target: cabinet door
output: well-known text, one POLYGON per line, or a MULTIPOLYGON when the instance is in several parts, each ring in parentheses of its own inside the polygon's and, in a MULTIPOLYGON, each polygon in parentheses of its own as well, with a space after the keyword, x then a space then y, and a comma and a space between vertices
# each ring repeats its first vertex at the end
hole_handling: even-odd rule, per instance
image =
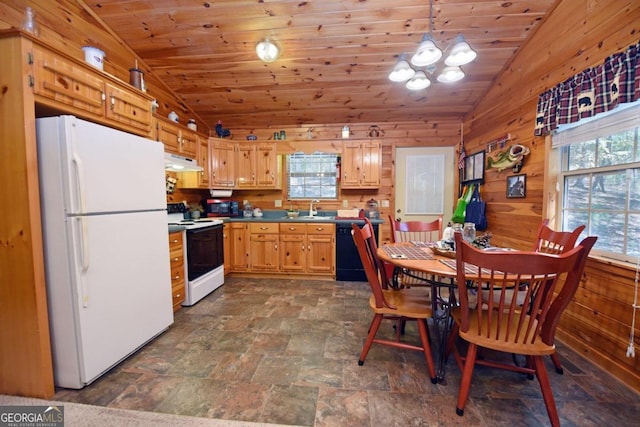
POLYGON ((250 271, 254 272, 265 271, 278 271, 279 267, 278 250, 278 245, 279 239, 277 234, 251 234, 250 239, 250 271))
POLYGON ((77 113, 81 117, 92 118, 103 118, 105 111, 105 104, 104 81, 95 74, 81 66, 65 59, 34 44, 34 71, 35 75, 34 88, 34 93, 41 97, 40 101, 50 105, 61 104, 69 108, 71 112, 77 113))
POLYGON ((245 223, 230 223, 231 254, 230 255, 230 270, 238 272, 247 271, 248 269, 248 225, 245 223))
POLYGON ((362 145, 362 158, 361 181, 361 187, 379 188, 380 184, 381 156, 381 146, 379 142, 364 142, 362 145))
MULTIPOLYGON (((197 156, 198 138, 196 133, 190 130, 186 129, 180 129, 180 136, 179 140, 180 146, 180 154, 190 158, 194 158, 197 156)), ((199 165, 204 167, 201 163, 199 165)), ((208 158, 208 152, 207 155, 208 158)))
POLYGON ((105 85, 107 97, 107 106, 105 114, 107 118, 137 133, 144 135, 149 136, 151 129, 151 103, 146 99, 127 89, 124 89, 106 81, 105 85))
POLYGON ((286 272, 295 272, 302 273, 306 271, 306 256, 307 252, 306 247, 306 239, 304 234, 294 234, 288 235, 280 235, 280 270, 286 272))
POLYGON ((255 146, 251 144, 237 144, 237 188, 251 188, 255 187, 256 180, 255 167, 256 163, 255 158, 255 146))
POLYGON ((162 120, 157 120, 158 128, 158 140, 162 142, 164 145, 166 152, 170 152, 176 154, 181 154, 180 135, 180 128, 174 123, 162 120))
POLYGON ((235 144, 213 140, 211 143, 211 184, 212 188, 224 188, 233 187, 235 184, 235 144))
POLYGON ((231 223, 223 223, 223 246, 224 266, 224 270, 226 276, 231 270, 231 229, 231 223))
POLYGON ((257 144, 255 153, 256 161, 256 187, 263 188, 276 188, 279 181, 277 174, 278 174, 277 159, 276 145, 272 143, 264 143, 262 144, 257 144))
POLYGON ((361 144, 354 142, 345 142, 343 145, 343 149, 341 161, 342 177, 342 188, 360 188, 362 156, 361 144))
POLYGON ((307 238, 307 271, 311 273, 322 274, 335 274, 335 224, 306 224, 307 238))

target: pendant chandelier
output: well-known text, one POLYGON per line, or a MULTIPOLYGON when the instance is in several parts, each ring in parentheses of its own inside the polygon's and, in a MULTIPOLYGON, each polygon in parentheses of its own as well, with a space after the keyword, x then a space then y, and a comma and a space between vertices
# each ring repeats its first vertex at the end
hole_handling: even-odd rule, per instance
MULTIPOLYGON (((390 80, 396 82, 406 82, 406 87, 411 90, 425 89, 431 85, 431 81, 428 76, 435 75, 438 61, 443 57, 443 52, 436 44, 433 39, 433 0, 430 0, 430 32, 424 35, 416 51, 408 62, 403 53, 389 75, 390 80)), ((449 83, 461 80, 465 75, 460 67, 471 62, 476 58, 477 54, 459 33, 450 52, 444 61, 445 66, 436 78, 438 82, 449 83)))

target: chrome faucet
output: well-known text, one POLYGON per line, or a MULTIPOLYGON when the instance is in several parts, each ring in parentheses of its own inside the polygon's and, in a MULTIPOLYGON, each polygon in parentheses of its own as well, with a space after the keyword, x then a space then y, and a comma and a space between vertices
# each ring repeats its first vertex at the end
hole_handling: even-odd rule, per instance
POLYGON ((319 200, 315 199, 314 199, 310 201, 309 216, 312 217, 316 215, 317 213, 317 212, 313 207, 313 203, 319 203, 319 200))

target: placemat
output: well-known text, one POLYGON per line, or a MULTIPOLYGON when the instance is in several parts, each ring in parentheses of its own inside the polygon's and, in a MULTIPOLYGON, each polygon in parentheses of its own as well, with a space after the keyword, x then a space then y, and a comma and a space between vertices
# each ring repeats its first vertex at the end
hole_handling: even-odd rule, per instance
MULTIPOLYGON (((478 274, 478 267, 469 263, 465 263, 465 273, 470 274, 478 274)), ((452 270, 457 271, 456 261, 454 260, 441 259, 440 261, 444 264, 451 268, 452 270)), ((483 268, 482 273, 488 276, 491 272, 490 270, 483 268)), ((495 271, 496 274, 501 272, 495 271)))
POLYGON ((417 247, 407 246, 388 246, 386 245, 381 247, 391 259, 392 258, 414 260, 429 260, 434 259, 432 255, 424 251, 417 247))

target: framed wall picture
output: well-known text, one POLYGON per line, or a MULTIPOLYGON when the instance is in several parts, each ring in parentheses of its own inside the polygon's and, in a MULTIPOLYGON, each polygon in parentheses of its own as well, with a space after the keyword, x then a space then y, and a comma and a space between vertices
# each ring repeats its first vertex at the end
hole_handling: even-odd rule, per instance
POLYGON ((507 177, 507 187, 506 194, 507 198, 526 198, 526 174, 520 174, 516 175, 507 177))
POLYGON ((468 156, 464 159, 464 168, 462 169, 462 173, 461 182, 465 184, 474 183, 478 183, 482 184, 484 179, 485 152, 483 151, 468 156))

